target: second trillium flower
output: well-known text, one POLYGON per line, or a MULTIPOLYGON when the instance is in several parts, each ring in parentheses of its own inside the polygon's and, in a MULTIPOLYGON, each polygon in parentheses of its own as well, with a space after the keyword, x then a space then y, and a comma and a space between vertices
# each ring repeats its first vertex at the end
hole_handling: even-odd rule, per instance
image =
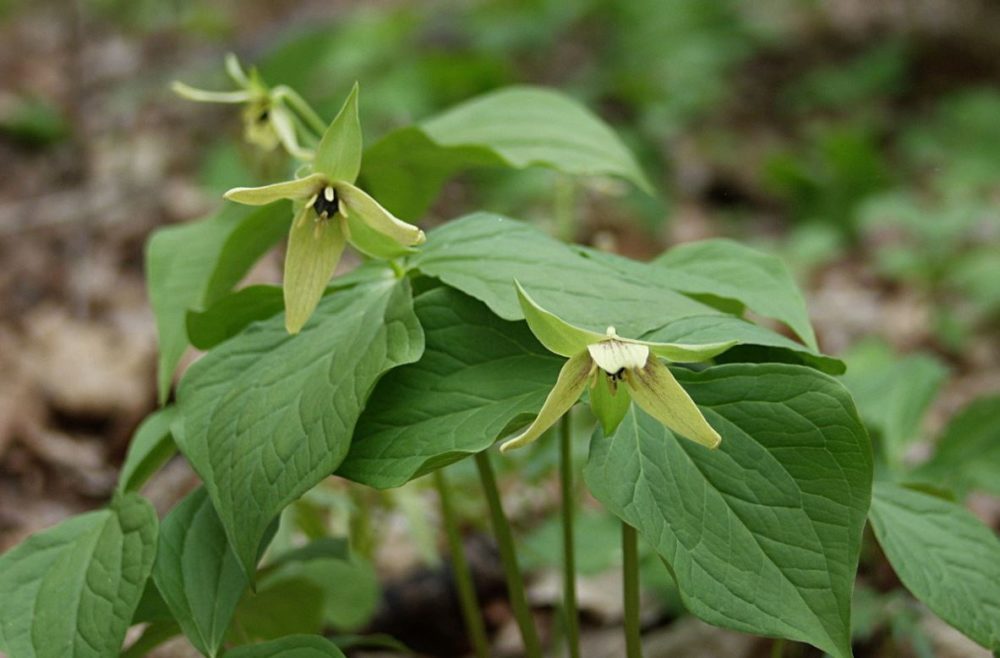
POLYGON ((316 308, 341 256, 346 241, 370 257, 389 259, 405 254, 425 240, 424 231, 395 217, 370 196, 354 185, 360 170, 362 151, 362 137, 358 113, 358 88, 356 84, 343 107, 325 132, 311 164, 311 173, 301 178, 261 187, 231 189, 224 195, 228 200, 250 205, 264 205, 283 199, 292 200, 295 210, 286 253, 283 285, 286 311, 286 329, 297 334, 316 308))
POLYGON ((502 445, 501 451, 524 446, 536 440, 578 401, 586 389, 590 388, 590 404, 606 435, 613 433, 626 414, 631 401, 675 433, 709 448, 718 447, 721 436, 708 423, 694 402, 659 358, 688 363, 704 361, 732 347, 736 341, 698 345, 658 343, 620 338, 611 326, 604 335, 569 324, 539 306, 520 285, 516 284, 521 307, 530 329, 542 344, 552 352, 569 357, 537 417, 525 430, 502 445))

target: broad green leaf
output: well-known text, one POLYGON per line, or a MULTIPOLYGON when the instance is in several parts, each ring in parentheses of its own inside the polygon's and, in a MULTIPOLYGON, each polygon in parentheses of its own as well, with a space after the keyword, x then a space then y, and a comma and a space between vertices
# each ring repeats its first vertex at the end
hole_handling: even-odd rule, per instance
POLYGON ((360 170, 362 154, 362 133, 358 112, 358 99, 359 85, 355 83, 342 108, 326 130, 317 149, 313 163, 313 170, 326 176, 331 181, 344 181, 352 184, 356 179, 360 170))
POLYGON ((286 202, 255 209, 229 203, 215 216, 199 221, 160 229, 153 233, 146 248, 146 271, 150 301, 155 315, 159 342, 158 389, 161 404, 167 399, 175 368, 188 344, 185 328, 185 315, 188 310, 203 308, 230 290, 268 249, 287 233, 291 212, 286 202))
POLYGON ((967 406, 950 422, 937 444, 933 457, 913 473, 916 478, 941 486, 954 488, 964 493, 970 490, 982 490, 1000 497, 1000 401, 1000 396, 995 395, 978 399, 967 406))
MULTIPOLYGON (((208 350, 238 334, 253 322, 268 319, 284 310, 283 292, 280 286, 254 285, 227 294, 219 298, 203 311, 189 311, 187 315, 187 332, 193 346, 199 349, 208 350)), ((381 280, 391 280, 395 278, 393 271, 384 263, 370 261, 347 273, 339 275, 330 282, 323 294, 329 294, 337 290, 344 290, 363 283, 381 280)))
POLYGON ((919 599, 944 620, 983 646, 1000 652, 1000 541, 995 534, 962 506, 929 494, 882 482, 875 486, 870 518, 877 539, 903 584, 919 599))
POLYGON ((151 414, 142 422, 131 440, 119 477, 118 489, 123 492, 137 491, 147 481, 149 477, 176 453, 177 449, 170 433, 170 426, 176 415, 175 407, 167 406, 151 414))
POLYGON ((881 342, 867 341, 855 347, 846 358, 850 368, 842 379, 857 401, 859 411, 867 426, 881 437, 883 451, 891 466, 901 466, 906 449, 920 436, 921 426, 926 412, 947 375, 947 369, 939 360, 928 354, 916 354, 903 357, 896 357, 887 345, 881 342))
POLYGON ((790 327, 810 349, 818 349, 804 299, 789 270, 781 259, 727 239, 712 239, 680 245, 672 248, 656 259, 655 264, 665 270, 674 289, 691 295, 706 295, 739 302, 760 315, 781 321, 790 327))
POLYGON ((280 316, 250 325, 243 333, 219 346, 190 368, 177 393, 182 423, 174 423, 175 439, 206 485, 230 541, 245 570, 251 574, 264 531, 283 508, 336 469, 348 451, 354 426, 376 381, 391 368, 417 360, 423 350, 423 334, 413 311, 408 281, 381 280, 337 292, 322 299, 313 316, 298 336, 287 335, 280 316))
POLYGON ((721 315, 718 311, 674 291, 653 285, 639 276, 621 273, 581 254, 530 225, 494 214, 476 213, 446 224, 432 231, 421 251, 409 260, 410 266, 486 303, 494 313, 507 320, 522 320, 523 316, 514 284, 516 279, 539 305, 565 322, 602 334, 612 325, 621 336, 637 337, 674 319, 700 315, 721 315))
POLYGON ((199 488, 184 499, 162 522, 159 541, 159 551, 153 573, 154 580, 175 618, 192 644, 202 653, 209 656, 217 655, 237 605, 248 585, 248 580, 229 545, 222 525, 204 488, 199 488))
POLYGON ((845 389, 836 381, 809 368, 780 364, 735 364, 711 368, 697 374, 676 369, 674 374, 722 436, 720 448, 712 451, 676 437, 660 423, 633 406, 613 436, 594 435, 585 475, 589 489, 605 506, 639 531, 670 565, 687 609, 710 623, 739 630, 808 642, 839 658, 850 657, 850 602, 865 517, 870 502, 872 463, 869 441, 845 389))
POLYGON ((350 451, 336 473, 376 488, 399 487, 414 478, 488 448, 516 418, 528 421, 540 408, 565 360, 549 353, 537 341, 523 322, 508 322, 497 317, 485 305, 451 288, 437 287, 418 296, 414 307, 426 336, 426 350, 418 362, 390 372, 376 387, 359 421, 350 451))
POLYGON ((50 529, 34 535, 0 558, 0 650, 15 658, 61 658, 72 656, 101 658, 119 654, 128 627, 150 573, 156 551, 157 517, 151 505, 137 494, 127 494, 115 499, 110 508, 74 517, 50 529))
POLYGON ((227 652, 227 658, 344 658, 344 654, 330 641, 320 636, 312 635, 293 635, 262 644, 240 647, 227 652))
POLYGON ((320 584, 304 579, 283 579, 258 586, 255 592, 248 591, 238 606, 234 620, 234 630, 229 640, 246 642, 248 638, 255 641, 276 639, 293 634, 319 633, 323 625, 324 590, 320 584))
POLYGON ((204 311, 188 311, 187 316, 187 333, 193 346, 202 350, 208 350, 239 333, 252 322, 269 318, 281 312, 284 308, 282 287, 269 285, 253 285, 223 296, 204 311))
POLYGON ((835 374, 844 371, 842 363, 767 329, 726 314, 673 290, 667 271, 654 265, 620 259, 597 258, 591 253, 573 249, 529 225, 494 214, 478 213, 450 222, 430 233, 426 244, 409 260, 409 266, 485 302, 500 318, 515 320, 524 318, 512 281, 517 280, 539 306, 570 324, 602 334, 612 325, 620 336, 700 347, 735 340, 743 344, 769 347, 762 360, 785 360, 806 364, 835 374))
POLYGON ((146 658, 152 650, 181 633, 181 628, 175 620, 157 621, 147 625, 138 639, 130 645, 127 650, 121 653, 120 658, 146 658))
POLYGON ((484 166, 503 166, 517 168, 541 166, 575 176, 611 176, 630 181, 649 194, 652 188, 634 157, 612 130, 599 118, 570 98, 556 91, 525 86, 501 89, 473 99, 415 125, 391 133, 371 147, 365 154, 363 176, 373 194, 395 213, 413 219, 424 213, 445 181, 463 168, 484 166))
POLYGON ((272 639, 293 633, 313 633, 325 628, 341 631, 355 631, 369 622, 378 604, 380 592, 374 569, 367 561, 351 555, 344 540, 325 538, 278 556, 277 560, 258 572, 257 592, 247 592, 240 603, 236 617, 236 627, 255 639, 272 639))

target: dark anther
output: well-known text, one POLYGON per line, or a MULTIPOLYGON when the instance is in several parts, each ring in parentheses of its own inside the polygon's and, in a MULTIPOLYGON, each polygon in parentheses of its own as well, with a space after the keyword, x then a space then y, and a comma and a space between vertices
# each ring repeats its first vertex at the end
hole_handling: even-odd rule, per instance
POLYGON ((332 217, 338 212, 339 208, 338 200, 336 192, 333 188, 328 186, 319 192, 313 206, 314 210, 320 218, 327 218, 332 217))
POLYGON ((623 367, 613 373, 610 373, 609 376, 612 382, 618 382, 624 378, 625 368, 623 367))
POLYGON ((267 121, 269 117, 269 111, 265 109, 258 115, 257 120, 258 122, 263 123, 267 121))

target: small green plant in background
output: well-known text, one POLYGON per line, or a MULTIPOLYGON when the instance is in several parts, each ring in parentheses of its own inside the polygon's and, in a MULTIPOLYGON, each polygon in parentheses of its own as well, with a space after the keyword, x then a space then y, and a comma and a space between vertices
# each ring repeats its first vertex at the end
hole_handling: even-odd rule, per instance
MULTIPOLYGON (((567 651, 579 656, 574 519, 578 477, 620 528, 627 656, 640 656, 639 585, 652 553, 665 564, 684 609, 717 626, 809 643, 836 658, 852 655, 851 605, 866 521, 911 592, 974 641, 999 650, 1000 541, 961 507, 932 493, 897 462, 913 426, 856 403, 839 379, 844 363, 819 352, 801 294, 779 260, 727 240, 685 245, 648 264, 559 241, 533 225, 487 211, 474 212, 423 232, 416 225, 448 179, 469 168, 549 168, 567 179, 611 177, 654 193, 639 164, 613 131, 587 109, 554 90, 522 86, 500 89, 390 132, 363 149, 356 86, 329 125, 287 86, 271 88, 230 61, 230 74, 241 88, 216 98, 181 86, 187 96, 242 103, 249 140, 264 148, 279 145, 297 162, 287 181, 230 191, 232 201, 211 218, 158 230, 147 243, 147 275, 160 341, 158 384, 162 407, 141 426, 130 447, 115 496, 108 506, 39 533, 0 557, 0 647, 11 656, 118 656, 129 626, 148 624, 125 655, 136 655, 180 633, 205 656, 336 655, 365 643, 400 647, 385 638, 356 637, 375 604, 376 580, 369 557, 381 537, 371 518, 371 494, 433 475, 452 552, 462 553, 446 467, 472 456, 500 554, 513 610, 529 657, 544 651, 525 597, 518 545, 498 493, 493 446, 501 438, 525 446, 557 423, 567 651), (138 490, 178 450, 203 482, 161 520, 138 490), (283 286, 237 287, 247 270, 288 235, 283 286), (367 258, 357 269, 332 277, 347 241, 367 258), (175 370, 191 344, 208 352, 184 372, 170 402, 175 370), (587 399, 597 418, 580 433, 570 411, 580 398, 587 399), (582 474, 573 458, 573 444, 590 442, 582 474), (865 421, 887 442, 874 456, 865 421), (933 552, 919 546, 929 536, 947 547, 933 552), (338 508, 337 523, 316 510, 338 508)), ((476 654, 490 655, 466 565, 453 560, 464 616, 476 654)), ((514 464, 543 459, 541 438, 514 464)))

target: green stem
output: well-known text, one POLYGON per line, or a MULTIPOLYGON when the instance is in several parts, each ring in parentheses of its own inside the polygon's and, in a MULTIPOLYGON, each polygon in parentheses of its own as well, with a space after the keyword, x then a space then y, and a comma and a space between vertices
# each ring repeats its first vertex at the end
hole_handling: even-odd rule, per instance
POLYGON ((289 107, 294 110, 307 126, 310 130, 314 131, 318 139, 321 139, 326 130, 327 125, 309 104, 293 89, 284 85, 282 85, 273 89, 273 96, 286 102, 289 107))
POLYGON ((575 185, 573 179, 566 175, 560 175, 557 181, 554 196, 554 211, 556 223, 556 233, 558 238, 565 242, 572 242, 576 232, 575 221, 575 185))
POLYGON ((482 614, 477 597, 470 568, 464 552, 464 547, 452 505, 450 492, 442 468, 434 471, 434 481, 438 494, 452 562, 452 567, 457 589, 462 615, 477 658, 490 658, 489 646, 482 614))
POLYGON ((624 606, 626 649, 627 658, 642 658, 640 623, 640 604, 637 535, 634 528, 623 522, 622 527, 623 573, 624 606))
POLYGON ((489 508, 494 533, 497 540, 508 589, 509 596, 514 615, 519 627, 525 647, 525 657, 530 658, 542 658, 541 646, 531 613, 526 600, 524 586, 515 551, 511 528, 503 510, 495 477, 488 452, 484 451, 475 455, 476 464, 489 508))
POLYGON ((563 566, 564 610, 568 647, 571 658, 580 658, 579 619, 577 601, 574 532, 574 499, 571 430, 571 414, 566 412, 561 419, 559 429, 560 451, 561 508, 563 536, 563 566))
POLYGON ((772 644, 771 653, 771 658, 781 658, 784 653, 785 640, 783 638, 779 638, 774 640, 772 644))

